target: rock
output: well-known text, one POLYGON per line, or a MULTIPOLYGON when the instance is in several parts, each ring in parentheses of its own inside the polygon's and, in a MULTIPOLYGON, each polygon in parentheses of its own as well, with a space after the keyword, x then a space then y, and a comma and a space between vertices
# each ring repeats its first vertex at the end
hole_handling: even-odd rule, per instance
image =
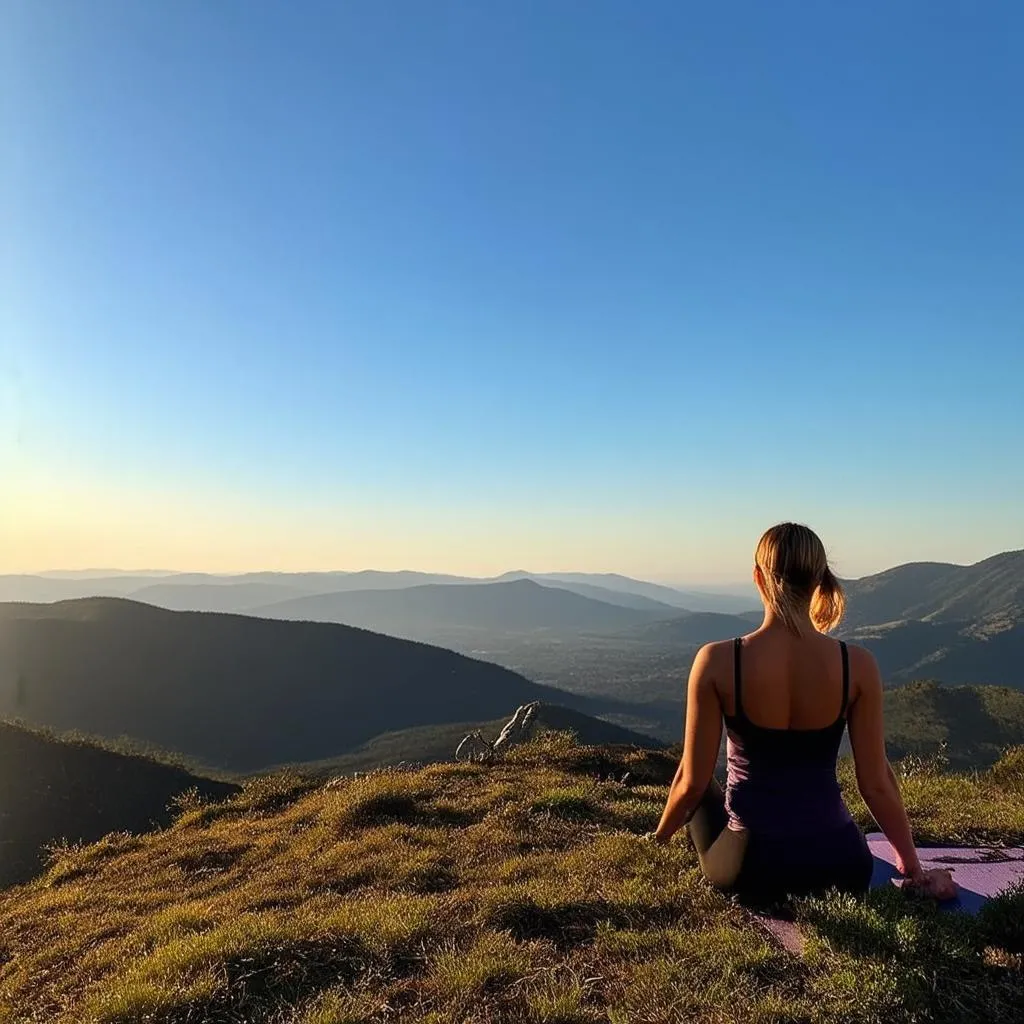
POLYGON ((528 704, 521 705, 493 743, 487 742, 479 730, 467 734, 460 743, 455 753, 455 760, 486 761, 516 745, 527 740, 532 736, 533 728, 541 702, 535 701, 528 704))

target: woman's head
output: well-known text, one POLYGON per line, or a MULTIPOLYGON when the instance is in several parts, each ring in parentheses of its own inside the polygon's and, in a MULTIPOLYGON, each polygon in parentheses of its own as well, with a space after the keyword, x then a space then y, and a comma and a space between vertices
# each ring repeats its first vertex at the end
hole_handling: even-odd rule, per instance
POLYGON ((808 617, 819 632, 827 632, 839 625, 845 606, 844 593, 837 579, 829 568, 825 549, 820 539, 809 527, 794 523, 781 523, 767 530, 760 539, 755 554, 755 581, 767 606, 798 636, 808 617))

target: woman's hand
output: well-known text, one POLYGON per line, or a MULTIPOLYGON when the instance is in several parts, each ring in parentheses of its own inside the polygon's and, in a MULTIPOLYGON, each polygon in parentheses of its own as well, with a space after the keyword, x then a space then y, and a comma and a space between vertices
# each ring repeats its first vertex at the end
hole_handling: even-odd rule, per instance
POLYGON ((948 869, 937 868, 927 870, 921 869, 903 881, 902 888, 910 890, 940 901, 945 901, 955 898, 958 890, 951 873, 948 869))
POLYGON ((909 859, 905 859, 894 845, 895 859, 895 867, 898 873, 906 879, 916 879, 920 880, 924 875, 924 871, 917 854, 916 850, 911 847, 910 855, 909 859))

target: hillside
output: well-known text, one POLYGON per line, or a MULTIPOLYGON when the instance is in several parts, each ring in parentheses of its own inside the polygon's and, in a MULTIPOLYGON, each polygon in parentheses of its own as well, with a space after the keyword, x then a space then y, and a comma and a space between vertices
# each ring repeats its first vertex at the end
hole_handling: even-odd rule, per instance
POLYGON ((973 565, 961 566, 938 563, 913 563, 896 567, 875 575, 844 582, 849 600, 846 623, 848 628, 906 620, 927 620, 942 623, 979 623, 991 620, 1007 625, 1024 622, 1024 550, 1001 553, 973 565))
POLYGON ((343 623, 410 639, 429 641, 445 640, 457 634, 482 633, 495 634, 538 631, 569 632, 606 631, 621 629, 672 614, 671 608, 663 612, 613 605, 558 588, 543 586, 525 579, 501 583, 421 586, 402 589, 354 591, 301 598, 255 609, 254 614, 271 618, 343 623))
POLYGON ((885 715, 887 744, 890 757, 899 758, 909 754, 930 754, 944 748, 951 763, 960 768, 989 765, 1009 746, 1024 745, 1024 692, 993 686, 962 686, 952 687, 920 682, 886 691, 885 696, 885 715))
POLYGON ((92 843, 111 832, 140 832, 171 823, 171 799, 193 788, 201 797, 221 799, 235 791, 236 786, 195 775, 175 766, 97 746, 85 740, 59 737, 7 722, 0 722, 0 888, 25 880, 40 871, 42 847, 63 841, 92 843))
POLYGON ((278 621, 229 615, 168 611, 119 599, 90 599, 53 605, 0 605, 0 714, 63 730, 74 729, 106 737, 126 735, 187 755, 203 763, 240 771, 340 755, 386 731, 458 721, 489 721, 535 699, 597 713, 614 703, 572 696, 534 683, 509 670, 443 650, 340 625, 278 621))
POLYGON ((871 650, 877 659, 884 679, 890 683, 900 683, 922 678, 932 678, 948 684, 983 683, 1024 689, 1024 622, 1010 628, 988 633, 976 625, 912 620, 855 629, 842 629, 840 635, 871 650))
POLYGON ((676 588, 635 579, 612 573, 531 573, 519 569, 497 577, 499 581, 529 579, 542 585, 562 588, 611 603, 630 603, 626 606, 662 609, 666 606, 677 610, 734 613, 750 610, 757 602, 756 596, 744 597, 726 593, 711 593, 676 588))
POLYGON ((616 573, 578 573, 569 572, 536 574, 532 577, 541 581, 565 583, 582 583, 599 586, 606 589, 645 596, 662 603, 686 610, 700 611, 739 612, 750 608, 756 599, 721 593, 713 593, 682 589, 635 579, 616 573))
POLYGON ((568 591, 588 598, 617 606, 658 612, 666 616, 678 615, 678 608, 674 605, 632 592, 621 590, 614 590, 584 582, 572 582, 546 577, 541 577, 519 572, 512 572, 500 577, 497 582, 510 582, 523 579, 529 580, 542 586, 568 591))
MULTIPOLYGON (((286 778, 255 783, 231 802, 187 811, 167 832, 119 838, 61 856, 40 881, 0 896, 0 1018, 7 1024, 335 1024, 394 1020, 410 1024, 648 1024, 957 1022, 975 1024, 1015 1019, 1023 1000, 1021 898, 998 901, 979 919, 942 914, 892 888, 873 893, 866 904, 839 898, 803 902, 796 907, 810 942, 802 959, 782 950, 739 908, 706 886, 684 841, 661 847, 640 838, 656 820, 673 763, 667 756, 625 748, 578 748, 555 734, 492 766, 448 764, 311 786, 286 778)), ((920 836, 1024 843, 1024 803, 1009 761, 999 773, 972 778, 916 774, 902 782, 920 836)))
POLYGON ((264 582, 226 583, 193 583, 161 582, 142 587, 130 593, 131 599, 171 610, 240 613, 257 606, 277 603, 308 594, 301 589, 281 584, 264 582))

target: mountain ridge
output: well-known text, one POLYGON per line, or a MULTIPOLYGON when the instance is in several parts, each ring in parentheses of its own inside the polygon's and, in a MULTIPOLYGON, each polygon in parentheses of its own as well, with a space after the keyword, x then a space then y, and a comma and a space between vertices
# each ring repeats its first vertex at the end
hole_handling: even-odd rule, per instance
POLYGON ((257 770, 268 765, 340 755, 382 733, 408 727, 470 720, 488 721, 535 699, 596 715, 616 706, 616 701, 574 695, 533 682, 518 673, 441 648, 339 624, 284 621, 231 614, 169 611, 123 598, 93 598, 55 604, 0 604, 0 713, 61 730, 75 729, 105 737, 125 735, 181 753, 202 763, 238 771, 257 770))
POLYGON ((927 620, 941 622, 983 621, 995 616, 1005 617, 1010 622, 1024 621, 1024 549, 1002 552, 967 566, 939 563, 909 563, 860 579, 843 581, 848 597, 846 628, 876 625, 902 620, 927 620))

